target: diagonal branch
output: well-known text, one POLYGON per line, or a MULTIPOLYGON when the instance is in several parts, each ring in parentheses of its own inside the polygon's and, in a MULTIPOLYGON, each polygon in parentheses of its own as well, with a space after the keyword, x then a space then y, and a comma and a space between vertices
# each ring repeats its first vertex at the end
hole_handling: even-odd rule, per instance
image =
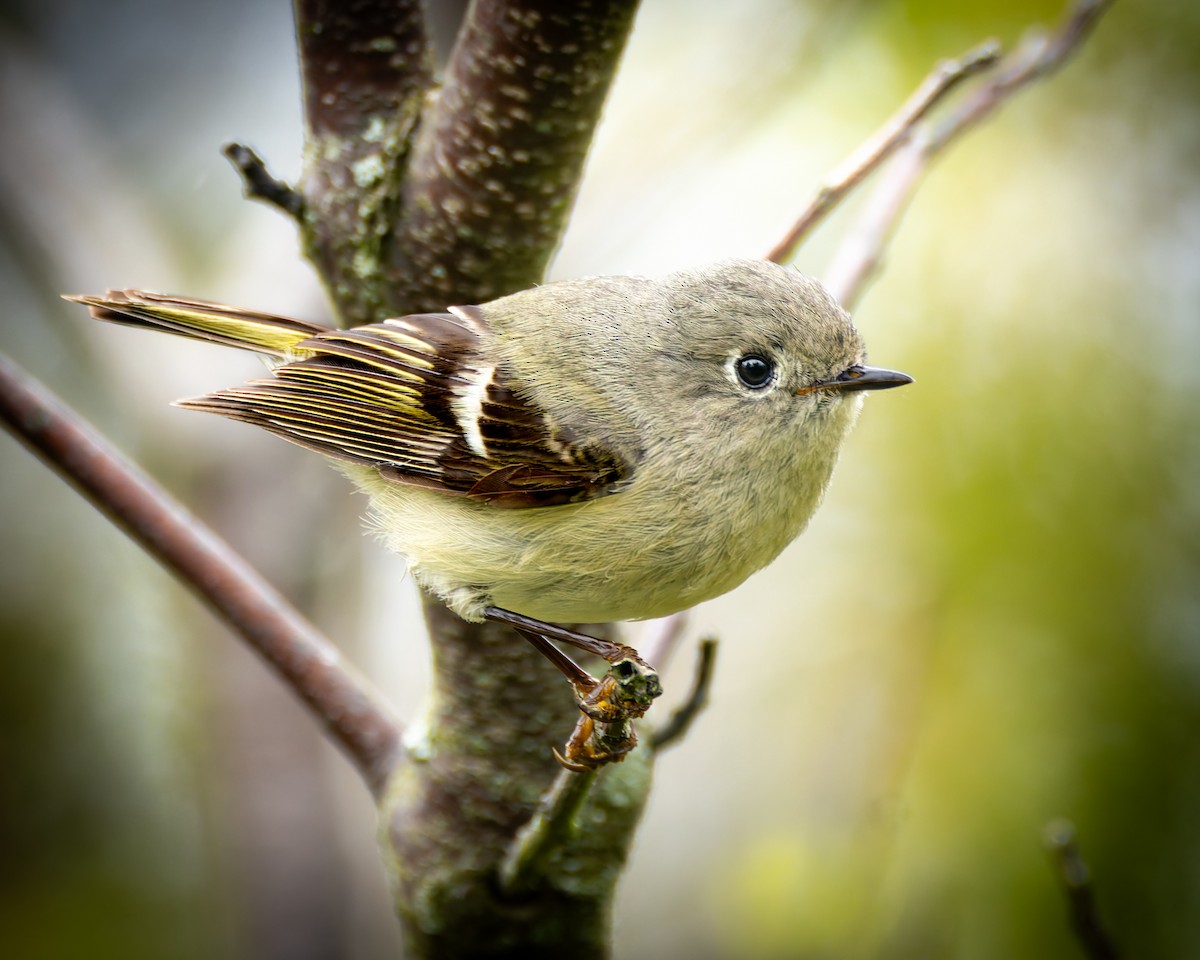
POLYGON ((169 569, 251 645, 319 719, 374 792, 378 792, 398 762, 401 728, 381 696, 341 657, 340 653, 241 558, 142 472, 124 460, 70 409, 5 357, 0 354, 0 417, 7 429, 78 490, 152 556, 169 569))
POLYGON ((934 124, 931 119, 914 125, 887 175, 869 201, 855 229, 851 230, 826 275, 826 287, 848 310, 852 308, 879 267, 883 251, 929 166, 948 145, 983 121, 1025 86, 1058 70, 1081 45, 1113 0, 1075 0, 1057 30, 1047 37, 1042 30, 1029 30, 1013 53, 1006 57, 992 74, 934 124))
POLYGON ((1001 56, 997 41, 991 40, 979 45, 956 60, 940 62, 895 114, 832 174, 790 230, 765 257, 772 262, 783 263, 792 259, 802 242, 848 194, 885 160, 903 143, 915 125, 965 80, 992 66, 1001 56))
POLYGON ((1066 897, 1071 926, 1078 943, 1088 960, 1118 960, 1119 952, 1099 916, 1095 900, 1090 871, 1079 851, 1075 826, 1069 821, 1061 819, 1050 822, 1044 829, 1043 838, 1044 845, 1052 860, 1058 880, 1066 897))
POLYGON ((304 200, 300 193, 287 183, 273 176, 268 170, 263 160, 251 147, 235 142, 224 144, 222 152, 242 178, 245 197, 268 203, 295 220, 301 220, 304 212, 304 200))
POLYGON ((870 281, 881 268, 884 254, 920 182, 929 162, 927 130, 918 127, 896 154, 885 176, 872 193, 854 226, 841 242, 825 275, 824 285, 847 311, 853 311, 870 281))
POLYGON ((653 732, 651 743, 654 750, 659 751, 681 741, 686 736, 695 720, 707 705, 713 677, 717 646, 717 639, 708 637, 701 640, 697 665, 692 688, 687 698, 674 712, 665 724, 653 732))
POLYGON ((541 864, 555 849, 568 841, 572 819, 578 811, 597 776, 597 770, 578 772, 565 769, 559 771, 551 787, 543 796, 535 813, 528 823, 518 831, 500 864, 498 879, 502 894, 507 897, 516 897, 529 892, 529 886, 536 881, 541 864))
POLYGON ((1113 0, 1075 0, 1057 30, 1047 37, 1040 28, 1027 32, 1016 51, 1002 63, 996 72, 934 127, 927 150, 933 156, 952 141, 985 118, 1023 87, 1058 70, 1082 44, 1113 0))

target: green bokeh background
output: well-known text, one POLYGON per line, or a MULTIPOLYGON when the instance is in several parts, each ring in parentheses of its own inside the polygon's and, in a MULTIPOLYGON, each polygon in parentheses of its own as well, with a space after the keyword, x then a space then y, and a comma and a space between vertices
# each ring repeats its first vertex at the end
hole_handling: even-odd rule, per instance
MULTIPOLYGON (((950 151, 931 171, 857 316, 876 363, 912 372, 915 386, 871 398, 812 528, 765 572, 694 614, 689 637, 714 630, 723 640, 712 704, 685 745, 666 755, 617 905, 617 955, 634 958, 1059 958, 1077 955, 1040 831, 1055 816, 1075 821, 1105 921, 1130 957, 1175 959, 1200 952, 1200 74, 1200 7, 1189 0, 1119 1, 1078 58, 950 151)), ((54 2, 0 7, 0 346, 51 385, 231 540, 322 625, 413 716, 429 673, 404 566, 359 534, 359 503, 318 459, 242 427, 172 409, 166 403, 255 374, 254 359, 89 323, 56 293, 139 285, 318 318, 326 308, 287 223, 244 200, 216 148, 228 138, 253 142, 285 177, 299 172, 300 117, 287 3, 54 2)), ((365 792, 288 696, 193 601, 10 439, 0 438, 0 949, 12 957, 376 957, 398 953, 365 792)), ((1057 3, 834 2, 645 0, 555 275, 663 270, 768 249, 832 168, 906 96, 934 62, 994 35, 1011 45, 1029 24, 1059 19, 1057 3)), ((821 277, 862 207, 861 198, 823 227, 799 255, 800 268, 821 277)), ((670 697, 688 686, 688 647, 666 676, 670 697)))

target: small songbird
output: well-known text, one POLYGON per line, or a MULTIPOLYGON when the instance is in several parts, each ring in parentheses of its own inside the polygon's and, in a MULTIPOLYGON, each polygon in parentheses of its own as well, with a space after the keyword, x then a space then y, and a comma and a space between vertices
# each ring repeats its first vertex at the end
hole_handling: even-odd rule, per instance
POLYGON ((253 424, 328 456, 370 498, 372 522, 392 548, 405 556, 417 581, 470 622, 508 611, 551 624, 660 617, 722 594, 771 561, 803 529, 817 506, 865 391, 910 383, 906 374, 866 366, 864 344, 847 314, 818 283, 789 268, 757 260, 731 260, 661 278, 601 277, 550 283, 478 306, 457 306, 343 330, 206 302, 131 290, 77 298, 96 318, 171 332, 259 352, 277 363, 268 377, 178 404, 253 424))

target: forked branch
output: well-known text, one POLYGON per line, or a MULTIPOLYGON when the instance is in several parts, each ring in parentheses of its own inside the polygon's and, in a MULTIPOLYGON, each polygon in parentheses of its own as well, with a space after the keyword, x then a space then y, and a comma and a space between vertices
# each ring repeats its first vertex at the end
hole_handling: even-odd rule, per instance
POLYGON ((965 80, 992 66, 1000 57, 1000 47, 996 41, 990 39, 957 59, 940 62, 895 114, 834 171, 789 231, 764 258, 777 263, 788 262, 813 229, 905 140, 915 125, 965 80))
POLYGON ((879 267, 884 251, 930 163, 950 144, 989 116, 1027 85, 1059 69, 1081 45, 1113 0, 1077 0, 1069 8, 1060 26, 1048 36, 1041 28, 1028 31, 1013 52, 1002 59, 991 72, 947 109, 940 119, 915 117, 898 138, 899 148, 884 177, 836 255, 824 279, 829 291, 848 309, 852 309, 879 267))

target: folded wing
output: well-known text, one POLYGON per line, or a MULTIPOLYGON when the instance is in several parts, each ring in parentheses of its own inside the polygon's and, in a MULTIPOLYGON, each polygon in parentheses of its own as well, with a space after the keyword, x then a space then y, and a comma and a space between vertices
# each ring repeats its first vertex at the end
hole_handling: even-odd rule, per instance
POLYGON ((631 471, 613 452, 565 435, 513 389, 481 353, 483 321, 479 308, 454 308, 453 312, 412 315, 347 330, 325 329, 292 345, 291 353, 299 358, 279 365, 270 377, 179 403, 184 406, 252 423, 289 440, 335 458, 377 467, 385 478, 513 508, 547 506, 585 500, 615 492, 631 471))

